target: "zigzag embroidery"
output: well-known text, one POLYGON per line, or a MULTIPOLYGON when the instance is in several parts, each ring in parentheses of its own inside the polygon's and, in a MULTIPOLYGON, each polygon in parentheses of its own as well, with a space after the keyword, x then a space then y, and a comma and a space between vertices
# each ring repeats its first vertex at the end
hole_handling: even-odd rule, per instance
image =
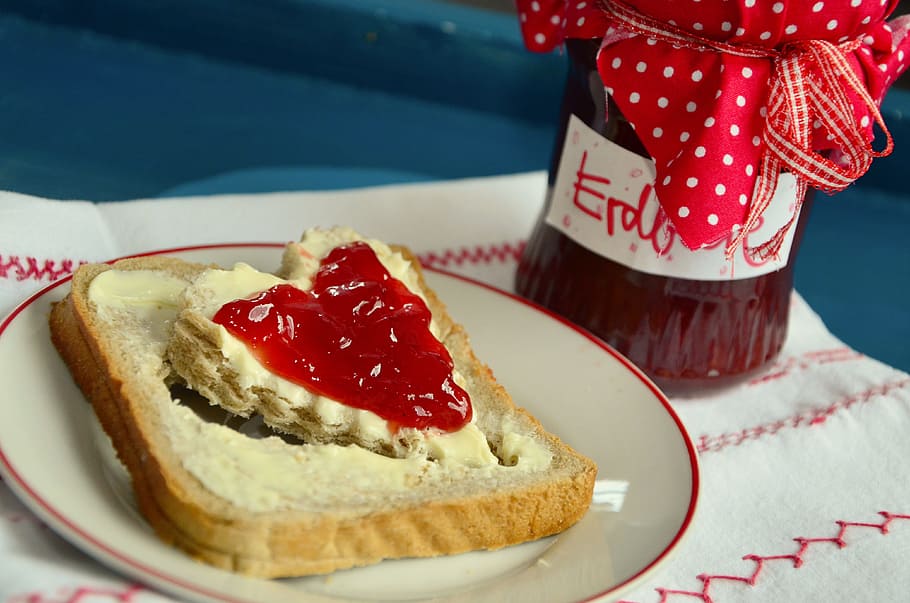
POLYGON ((112 603, 133 603, 139 594, 145 590, 141 585, 131 584, 121 590, 106 588, 83 586, 73 589, 68 589, 56 595, 50 595, 43 593, 33 593, 12 597, 7 603, 76 603, 108 601, 112 603))
MULTIPOLYGON (((884 535, 888 534, 892 523, 901 520, 910 520, 910 515, 881 511, 877 513, 885 519, 879 523, 837 521, 838 531, 835 536, 812 538, 799 537, 793 539, 798 546, 795 553, 765 556, 752 554, 746 555, 741 559, 753 562, 754 566, 751 573, 743 575, 701 574, 695 577, 701 582, 701 591, 693 591, 657 588, 656 592, 660 595, 659 603, 666 603, 679 599, 696 599, 706 603, 715 603, 710 592, 712 584, 719 582, 737 582, 754 587, 761 577, 767 563, 782 562, 788 563, 794 568, 799 568, 805 563, 807 553, 811 547, 823 544, 834 544, 841 550, 849 544, 846 538, 849 529, 873 529, 884 535)), ((624 600, 619 603, 633 603, 632 601, 624 600)))
POLYGON ((466 263, 471 264, 489 264, 495 261, 502 263, 513 261, 518 261, 525 247, 525 241, 514 244, 507 242, 499 244, 492 244, 485 247, 479 245, 472 248, 462 247, 458 249, 449 249, 439 252, 430 251, 418 256, 421 263, 426 266, 443 268, 452 265, 460 266, 466 263))
MULTIPOLYGON (((823 544, 833 544, 842 549, 848 546, 847 536, 848 530, 861 528, 877 530, 881 535, 887 535, 893 522, 903 520, 910 520, 910 515, 879 511, 884 520, 878 523, 837 521, 838 531, 834 537, 817 537, 813 538, 799 537, 792 539, 798 546, 796 552, 776 555, 746 555, 741 559, 753 562, 752 572, 744 575, 702 574, 696 576, 702 586, 700 591, 691 591, 662 588, 657 588, 656 592, 660 595, 659 603, 668 603, 672 600, 685 598, 701 600, 705 603, 715 603, 710 592, 712 584, 723 581, 743 583, 753 588, 759 580, 766 565, 773 562, 787 562, 795 569, 799 568, 805 563, 807 553, 812 546, 823 544)), ((13 597, 8 603, 81 603, 90 597, 94 600, 99 597, 105 597, 113 603, 133 603, 137 595, 144 590, 142 586, 133 584, 122 590, 90 587, 86 586, 77 588, 63 595, 57 596, 35 593, 13 597)), ((629 600, 623 600, 619 603, 635 603, 629 600)))
POLYGON ((52 259, 39 260, 34 257, 26 256, 24 259, 16 255, 4 256, 0 253, 0 279, 13 279, 19 281, 30 280, 45 281, 53 281, 69 274, 79 265, 86 262, 69 259, 63 259, 58 262, 52 259))
POLYGON ((862 392, 845 397, 826 407, 807 410, 787 418, 749 428, 736 432, 729 432, 714 436, 702 435, 697 439, 696 446, 699 453, 716 452, 728 447, 741 445, 745 442, 776 434, 782 430, 794 428, 815 426, 824 423, 828 417, 841 410, 847 409, 854 405, 866 403, 879 396, 886 395, 892 391, 910 386, 910 378, 903 378, 897 381, 873 387, 862 392))
POLYGON ((829 349, 806 352, 801 357, 790 357, 778 361, 768 372, 749 381, 749 385, 756 385, 782 378, 796 371, 806 370, 814 366, 838 362, 844 362, 864 358, 864 355, 847 347, 829 349))

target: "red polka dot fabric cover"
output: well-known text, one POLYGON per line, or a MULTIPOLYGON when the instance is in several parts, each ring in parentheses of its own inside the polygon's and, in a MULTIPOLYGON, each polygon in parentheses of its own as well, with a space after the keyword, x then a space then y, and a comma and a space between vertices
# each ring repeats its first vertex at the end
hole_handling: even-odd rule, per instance
POLYGON ((566 38, 603 39, 597 65, 605 87, 656 163, 656 195, 684 244, 694 249, 715 243, 759 220, 781 168, 798 174, 800 183, 831 192, 845 187, 867 170, 873 158, 890 152, 891 141, 877 109, 889 86, 908 67, 910 16, 887 20, 898 0, 625 0, 516 0, 525 45, 531 50, 545 52, 559 47, 566 38), (875 121, 880 123, 879 137, 873 142, 875 121))

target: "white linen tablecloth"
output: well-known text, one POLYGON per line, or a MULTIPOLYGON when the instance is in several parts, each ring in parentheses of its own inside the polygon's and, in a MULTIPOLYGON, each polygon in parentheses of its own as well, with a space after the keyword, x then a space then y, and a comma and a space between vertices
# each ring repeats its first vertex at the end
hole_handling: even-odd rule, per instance
MULTIPOLYGON (((671 401, 700 452, 702 499, 689 533, 664 569, 621 600, 633 602, 910 601, 910 471, 910 376, 852 350, 829 333, 822 322, 798 295, 794 294, 789 339, 775 367, 751 382, 715 396, 671 401)), ((331 192, 303 192, 145 200, 114 203, 48 200, 0 192, 0 316, 6 315, 19 302, 84 261, 99 261, 148 250, 221 242, 280 242, 297 239, 306 226, 344 224, 376 238, 407 243, 426 262, 509 290, 520 244, 530 231, 543 199, 545 175, 535 173, 501 177, 331 192)), ((149 603, 173 600, 105 568, 44 527, 9 490, 0 483, 0 603, 149 603)))

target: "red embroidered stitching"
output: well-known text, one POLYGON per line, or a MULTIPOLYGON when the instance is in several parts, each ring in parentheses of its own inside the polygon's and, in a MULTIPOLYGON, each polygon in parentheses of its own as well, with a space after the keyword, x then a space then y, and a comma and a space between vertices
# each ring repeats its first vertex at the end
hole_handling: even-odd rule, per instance
POLYGON ((767 373, 749 381, 748 385, 756 385, 784 377, 798 370, 806 370, 814 366, 837 362, 842 362, 864 358, 864 355, 847 347, 840 347, 831 349, 806 352, 800 357, 789 357, 779 360, 767 373))
POLYGON ((489 264, 495 261, 502 263, 513 261, 518 261, 525 247, 525 242, 521 241, 515 244, 508 242, 497 244, 491 244, 485 247, 478 245, 472 248, 462 247, 456 250, 450 249, 439 252, 428 252, 418 255, 421 264, 431 267, 444 267, 454 264, 461 267, 464 263, 477 264, 489 264))
MULTIPOLYGON (((874 529, 883 535, 887 535, 892 523, 897 520, 910 520, 910 515, 881 511, 877 513, 885 519, 881 523, 837 521, 835 523, 839 528, 836 536, 811 538, 800 537, 792 539, 799 545, 795 553, 765 556, 753 554, 746 555, 741 559, 755 563, 752 572, 745 575, 700 574, 695 577, 701 582, 701 591, 671 589, 660 587, 655 589, 660 596, 659 603, 668 603, 673 597, 698 599, 706 603, 714 603, 710 590, 712 583, 722 581, 743 583, 753 588, 757 583, 767 562, 787 561, 795 568, 801 567, 805 562, 807 553, 812 545, 825 544, 834 544, 841 550, 848 545, 846 537, 849 528, 865 528, 874 529)), ((623 600, 619 603, 634 603, 628 600, 623 600)))
POLYGON ((807 410, 787 418, 756 426, 743 429, 737 432, 725 433, 715 436, 701 435, 698 439, 696 445, 699 453, 716 452, 731 446, 737 446, 747 441, 756 440, 764 436, 777 434, 783 429, 814 426, 824 423, 828 417, 841 410, 847 409, 857 404, 867 403, 875 397, 884 395, 895 390, 904 388, 910 385, 910 378, 904 378, 897 381, 873 387, 862 392, 848 396, 826 407, 807 410))
POLYGON ((138 594, 146 590, 143 586, 136 584, 130 584, 123 590, 85 586, 78 587, 74 589, 62 591, 56 595, 48 595, 44 593, 38 592, 15 596, 8 600, 8 603, 81 603, 89 598, 104 597, 114 602, 121 603, 132 603, 138 594))
POLYGON ((23 259, 16 255, 11 255, 6 258, 0 253, 0 279, 14 279, 18 281, 22 281, 30 279, 40 281, 44 280, 53 281, 69 274, 79 265, 86 263, 83 259, 78 261, 66 258, 59 261, 52 259, 39 260, 35 257, 27 256, 23 259))

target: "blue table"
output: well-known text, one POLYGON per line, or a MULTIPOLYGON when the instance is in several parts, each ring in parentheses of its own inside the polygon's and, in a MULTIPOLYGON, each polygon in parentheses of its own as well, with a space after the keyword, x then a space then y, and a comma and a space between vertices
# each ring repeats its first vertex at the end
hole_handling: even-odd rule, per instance
MULTIPOLYGON (((499 174, 544 169, 548 163, 565 66, 561 57, 533 55, 523 49, 513 15, 429 0, 261 0, 257 2, 202 0, 84 0, 7 0, 0 3, 0 188, 53 198, 107 200, 191 194, 350 187, 371 184, 499 174)), ((910 247, 904 242, 910 227, 910 191, 904 179, 910 165, 910 92, 905 88, 891 92, 883 109, 898 149, 850 189, 832 198, 818 195, 797 265, 797 287, 837 336, 856 349, 905 370, 910 370, 910 247)))

